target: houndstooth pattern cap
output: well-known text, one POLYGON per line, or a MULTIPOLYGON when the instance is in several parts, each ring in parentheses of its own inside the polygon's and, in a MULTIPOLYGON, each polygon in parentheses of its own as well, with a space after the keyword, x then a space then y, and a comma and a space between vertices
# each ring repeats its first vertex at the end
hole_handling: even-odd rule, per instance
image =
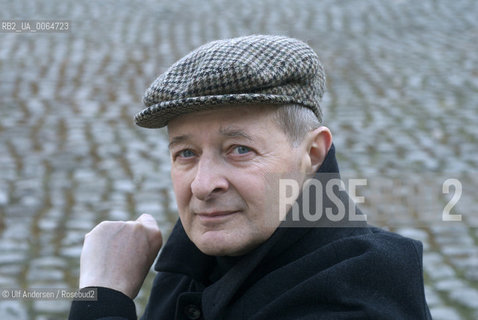
POLYGON ((175 63, 165 72, 158 77, 145 92, 142 103, 147 107, 135 115, 135 121, 137 125, 148 128, 160 128, 166 126, 169 120, 182 114, 216 108, 223 105, 256 104, 297 104, 311 109, 322 122, 322 114, 319 103, 323 95, 325 87, 325 71, 315 52, 306 44, 299 40, 282 36, 262 35, 254 35, 210 42, 196 49, 175 63))

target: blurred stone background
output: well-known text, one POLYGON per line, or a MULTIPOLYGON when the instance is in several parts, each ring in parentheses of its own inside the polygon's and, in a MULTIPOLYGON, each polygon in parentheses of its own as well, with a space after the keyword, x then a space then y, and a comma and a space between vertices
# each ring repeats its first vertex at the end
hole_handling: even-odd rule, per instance
MULTIPOLYGON (((306 40, 318 53, 328 72, 328 89, 323 104, 326 122, 333 132, 341 168, 345 176, 369 179, 368 185, 359 188, 359 194, 366 197, 362 207, 369 217, 369 221, 423 242, 426 294, 434 319, 478 319, 478 217, 477 213, 478 125, 478 2, 473 0, 340 0, 265 0, 91 1, 14 1, 0 0, 0 19, 59 19, 72 21, 69 33, 0 33, 0 288, 76 288, 83 235, 99 222, 106 219, 123 220, 136 218, 142 211, 154 214, 166 236, 176 218, 174 196, 171 191, 166 136, 163 131, 136 128, 132 120, 134 113, 141 109, 141 97, 147 86, 174 61, 209 40, 258 33, 284 34, 306 40), (460 222, 442 222, 443 211, 455 195, 457 200, 449 214, 462 214, 460 222), (443 192, 443 183, 453 178, 449 194, 443 192)), ((70 301, 8 300, 0 299, 0 318, 5 319, 65 319, 70 301)), ((152 273, 136 301, 138 313, 143 312, 152 273)))

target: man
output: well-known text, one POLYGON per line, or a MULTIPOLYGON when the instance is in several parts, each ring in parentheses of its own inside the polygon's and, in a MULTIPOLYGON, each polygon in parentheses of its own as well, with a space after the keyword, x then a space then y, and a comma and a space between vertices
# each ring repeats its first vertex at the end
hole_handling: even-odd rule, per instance
MULTIPOLYGON (((330 130, 320 124, 322 115, 319 103, 325 88, 324 70, 313 50, 303 42, 285 37, 256 35, 208 43, 181 59, 154 81, 144 96, 145 109, 134 117, 138 125, 149 128, 167 127, 171 160, 171 175, 180 217, 161 253, 155 267, 157 274, 143 319, 431 319, 424 294, 420 243, 367 225, 344 191, 326 187, 328 183, 338 181, 339 176, 330 130), (283 182, 295 181, 305 191, 291 196, 284 188, 283 182), (307 219, 313 211, 320 219, 307 219)), ((134 222, 102 222, 86 236, 81 258, 80 288, 98 287, 98 302, 74 301, 69 319, 136 319, 134 300, 163 241, 154 218, 143 214, 134 222)))

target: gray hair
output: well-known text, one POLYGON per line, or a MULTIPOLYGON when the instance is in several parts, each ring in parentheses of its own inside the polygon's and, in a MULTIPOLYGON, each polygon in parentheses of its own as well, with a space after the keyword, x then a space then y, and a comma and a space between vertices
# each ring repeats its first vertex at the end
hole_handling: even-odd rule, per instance
POLYGON ((283 105, 277 108, 277 110, 274 115, 274 119, 281 129, 284 131, 293 147, 297 147, 302 141, 307 133, 321 126, 321 124, 314 112, 310 109, 299 105, 292 104, 290 105, 283 105))

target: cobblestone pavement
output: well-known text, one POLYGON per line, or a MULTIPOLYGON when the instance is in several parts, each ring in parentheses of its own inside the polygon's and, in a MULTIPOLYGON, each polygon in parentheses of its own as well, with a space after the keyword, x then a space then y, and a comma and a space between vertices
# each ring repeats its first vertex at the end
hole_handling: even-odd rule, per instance
MULTIPOLYGON (((370 221, 423 242, 426 294, 434 319, 478 319, 478 217, 477 213, 478 131, 478 2, 473 0, 388 0, 348 0, 186 1, 53 1, 2 0, 0 19, 71 19, 71 31, 67 33, 0 34, 0 288, 76 288, 83 235, 103 219, 130 219, 142 212, 153 213, 166 235, 176 218, 174 199, 170 187, 167 146, 164 132, 135 128, 131 116, 140 109, 141 95, 152 80, 170 64, 200 44, 214 39, 257 33, 285 34, 303 39, 317 50, 328 70, 328 90, 324 103, 326 122, 333 131, 341 167, 346 176, 367 178, 369 183, 358 190, 367 199, 362 206, 370 221), (442 222, 448 211, 454 217, 461 213, 461 222, 442 222)), ((70 301, 0 300, 1 319, 65 319, 70 301)), ((143 309, 148 289, 147 284, 136 301, 139 313, 143 309)))

